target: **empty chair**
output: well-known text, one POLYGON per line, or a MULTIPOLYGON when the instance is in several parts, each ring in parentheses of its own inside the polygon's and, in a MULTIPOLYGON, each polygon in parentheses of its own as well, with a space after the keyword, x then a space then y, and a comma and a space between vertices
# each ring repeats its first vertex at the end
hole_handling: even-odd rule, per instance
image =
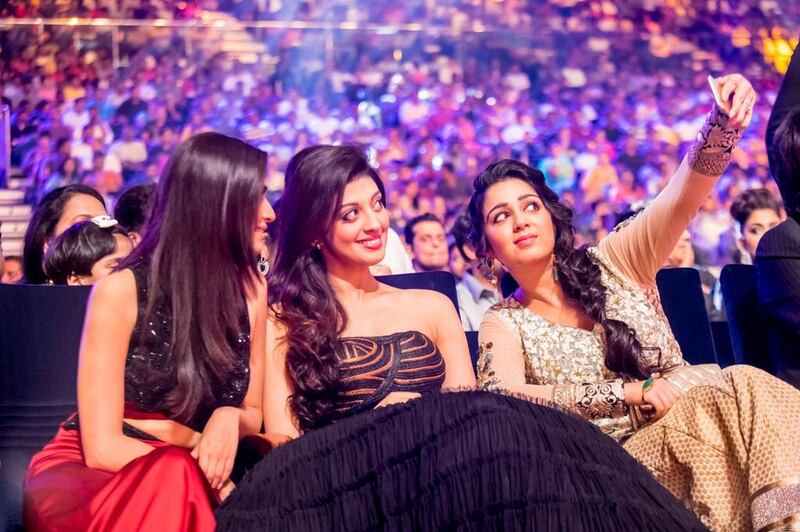
POLYGON ((717 363, 714 343, 710 324, 705 304, 699 272, 693 268, 665 268, 657 273, 656 280, 662 307, 685 359, 692 364, 717 363))
POLYGON ((735 364, 748 364, 769 372, 773 370, 768 358, 767 339, 764 320, 758 309, 758 294, 755 269, 752 265, 736 265, 732 264, 724 267, 721 273, 720 283, 727 314, 735 364))
POLYGON ((90 287, 61 287, 13 285, 0 285, 0 308, 4 309, 0 323, 0 530, 13 529, 21 524, 22 483, 30 458, 54 436, 60 423, 76 410, 76 390, 78 351, 86 304, 90 287))

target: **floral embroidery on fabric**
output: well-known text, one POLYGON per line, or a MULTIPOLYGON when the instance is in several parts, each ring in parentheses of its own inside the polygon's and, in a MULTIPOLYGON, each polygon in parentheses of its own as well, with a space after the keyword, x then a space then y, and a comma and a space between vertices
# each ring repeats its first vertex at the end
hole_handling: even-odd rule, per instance
MULTIPOLYGON (((606 342, 602 327, 597 325, 590 331, 549 322, 521 305, 516 299, 510 297, 493 306, 489 312, 495 312, 512 330, 519 333, 525 357, 525 376, 527 384, 554 385, 553 401, 593 420, 604 432, 617 439, 624 439, 633 433, 633 424, 622 403, 601 394, 597 400, 599 389, 591 391, 592 400, 588 400, 583 385, 616 385, 612 381, 619 382, 619 397, 623 397, 621 377, 604 366, 606 342), (588 404, 588 408, 582 408, 579 402, 588 404)), ((590 257, 601 267, 601 280, 607 289, 606 302, 606 313, 609 318, 623 321, 633 328, 642 345, 646 366, 661 370, 685 364, 679 347, 665 318, 656 291, 643 290, 620 274, 598 248, 589 248, 590 257)), ((483 348, 478 366, 478 382, 481 387, 492 390, 502 390, 503 386, 492 369, 491 346, 483 348)))

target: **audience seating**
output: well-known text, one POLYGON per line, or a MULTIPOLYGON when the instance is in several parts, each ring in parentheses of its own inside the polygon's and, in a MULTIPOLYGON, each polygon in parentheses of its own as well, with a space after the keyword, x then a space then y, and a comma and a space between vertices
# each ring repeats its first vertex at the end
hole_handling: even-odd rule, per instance
POLYGON ((711 327, 717 361, 722 368, 732 365, 736 363, 733 351, 732 341, 728 321, 710 321, 711 327))
POLYGON ((76 387, 78 350, 89 287, 65 287, 0 285, 0 308, 4 309, 0 323, 0 530, 13 530, 21 525, 22 484, 25 471, 32 455, 52 438, 61 422, 76 409, 76 387))
POLYGON ((423 272, 378 276, 377 279, 381 282, 393 287, 401 289, 424 289, 436 291, 441 293, 448 297, 452 302, 457 312, 459 308, 456 289, 455 278, 451 273, 444 271, 436 271, 432 272, 423 272))
POLYGON ((656 276, 656 281, 662 306, 685 359, 692 364, 717 363, 716 352, 711 328, 705 304, 699 272, 693 268, 667 268, 659 271, 656 276))
POLYGON ((478 331, 466 331, 466 337, 471 359, 473 368, 477 368, 477 363, 479 355, 478 331))
MULTIPOLYGON (((699 273, 694 268, 671 268, 659 271, 656 280, 663 308, 675 336, 686 360, 693 364, 717 363, 716 349, 702 291, 699 273)), ((519 286, 510 274, 506 273, 501 280, 501 290, 505 298, 519 286)))
POLYGON ((721 270, 720 283, 727 314, 733 350, 734 361, 738 364, 748 364, 769 372, 773 370, 769 361, 767 346, 768 342, 764 320, 758 309, 758 294, 755 268, 750 265, 727 265, 721 270))

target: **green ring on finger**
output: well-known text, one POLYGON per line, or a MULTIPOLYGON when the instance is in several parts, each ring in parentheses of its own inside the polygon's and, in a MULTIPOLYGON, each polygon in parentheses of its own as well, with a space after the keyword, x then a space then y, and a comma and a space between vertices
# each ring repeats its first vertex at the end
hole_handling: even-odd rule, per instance
POLYGON ((654 378, 652 375, 649 377, 643 382, 642 387, 642 396, 653 386, 654 382, 654 378))

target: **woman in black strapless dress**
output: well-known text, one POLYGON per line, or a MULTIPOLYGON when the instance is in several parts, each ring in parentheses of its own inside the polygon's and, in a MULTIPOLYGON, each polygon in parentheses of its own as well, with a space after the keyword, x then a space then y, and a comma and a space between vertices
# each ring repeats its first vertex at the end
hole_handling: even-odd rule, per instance
POLYGON ((469 390, 476 384, 460 320, 450 300, 437 293, 421 290, 398 290, 379 283, 368 270, 383 259, 389 219, 385 208, 383 183, 359 147, 316 146, 297 153, 287 168, 286 190, 279 206, 276 261, 272 269, 265 374, 264 419, 267 432, 289 434, 297 439, 273 450, 248 473, 217 511, 218 530, 519 530, 703 530, 702 525, 619 446, 586 421, 556 409, 505 396, 469 390))

